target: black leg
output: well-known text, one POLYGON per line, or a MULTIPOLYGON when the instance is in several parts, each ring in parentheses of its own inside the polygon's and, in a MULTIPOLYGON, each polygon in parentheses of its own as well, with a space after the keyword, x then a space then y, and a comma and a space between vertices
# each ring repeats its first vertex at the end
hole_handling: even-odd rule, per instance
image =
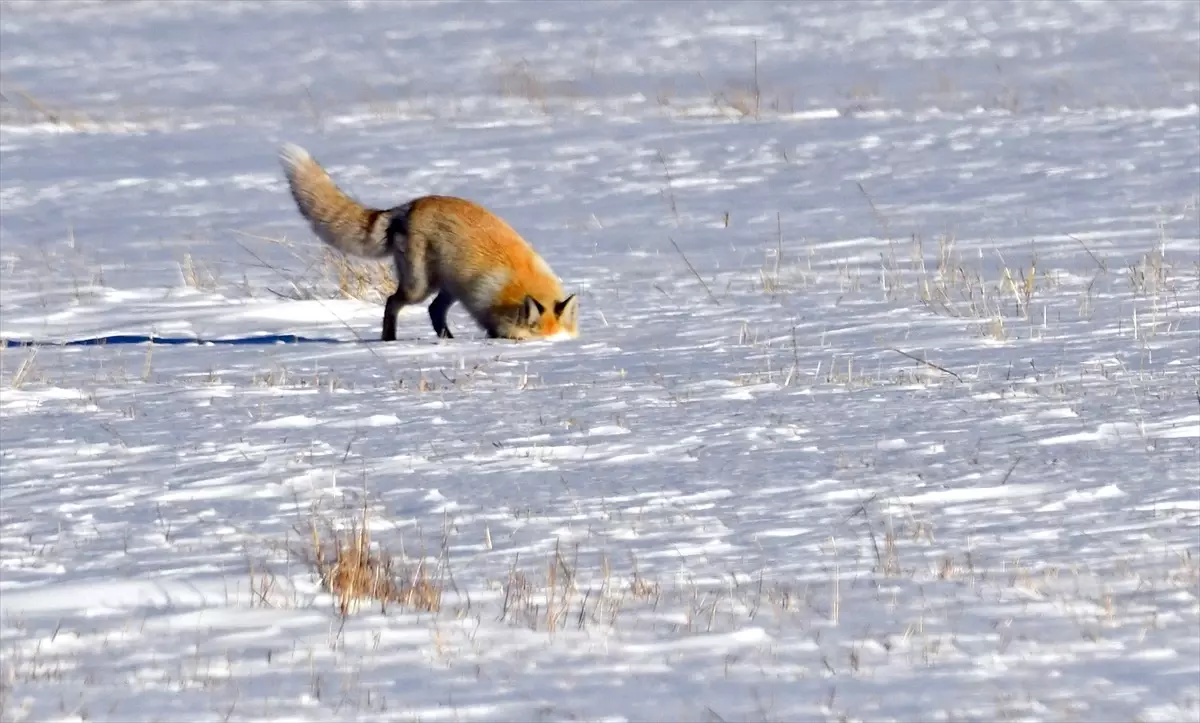
POLYGON ((386 302, 382 325, 382 336, 381 340, 387 342, 396 340, 396 318, 398 313, 406 304, 406 299, 399 289, 398 291, 389 296, 386 302))
POLYGON ((450 339, 454 338, 448 326, 447 315, 449 309, 456 301, 447 291, 443 290, 438 293, 428 308, 429 315, 434 330, 439 338, 450 339))

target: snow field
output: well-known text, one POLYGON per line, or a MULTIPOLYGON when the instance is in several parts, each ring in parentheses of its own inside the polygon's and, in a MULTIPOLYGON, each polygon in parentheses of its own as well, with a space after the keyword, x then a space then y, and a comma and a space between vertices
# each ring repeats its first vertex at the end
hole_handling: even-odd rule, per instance
POLYGON ((734 4, 506 5, 243 3, 7 4, 0 19, 3 58, 0 337, 33 344, 0 348, 0 709, 5 720, 688 720, 1193 720, 1200 712, 1200 365, 1200 111, 1191 53, 1200 52, 1200 24, 1194 4, 923 3, 734 4), (490 343, 454 309, 455 340, 434 340, 423 307, 404 310, 397 344, 377 344, 384 272, 324 253, 292 209, 273 154, 282 140, 301 142, 357 197, 382 204, 427 191, 481 199, 525 234, 584 301, 578 342, 490 343), (289 344, 54 344, 120 334, 229 341, 286 333, 320 341, 289 344), (322 576, 388 596, 346 607, 322 576), (390 561, 390 586, 368 577, 390 561))

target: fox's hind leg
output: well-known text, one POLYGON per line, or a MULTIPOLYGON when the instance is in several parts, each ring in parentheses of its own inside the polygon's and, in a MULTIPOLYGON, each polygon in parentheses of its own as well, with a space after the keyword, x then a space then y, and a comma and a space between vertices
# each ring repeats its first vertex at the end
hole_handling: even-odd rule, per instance
POLYGON ((448 310, 455 302, 454 297, 445 290, 441 290, 427 309, 435 332, 439 338, 450 339, 454 338, 448 326, 447 317, 448 310))
POLYGON ((422 247, 412 244, 407 250, 402 246, 396 249, 394 259, 397 282, 397 290, 386 299, 382 328, 382 341, 394 341, 396 337, 396 318, 399 311, 406 306, 420 303, 429 297, 437 287, 435 280, 430 277, 422 247))
POLYGON ((408 294, 402 286, 394 293, 387 298, 382 323, 382 331, 381 340, 387 342, 396 340, 396 318, 399 311, 405 306, 421 302, 423 297, 414 297, 408 294))

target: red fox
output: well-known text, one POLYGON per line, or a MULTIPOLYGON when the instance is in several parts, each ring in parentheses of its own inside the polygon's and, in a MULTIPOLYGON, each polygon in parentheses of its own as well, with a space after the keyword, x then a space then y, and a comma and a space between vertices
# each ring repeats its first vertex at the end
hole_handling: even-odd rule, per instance
POLYGON ((283 144, 279 154, 293 199, 315 234, 323 241, 344 253, 371 258, 393 257, 399 287, 386 301, 382 324, 382 341, 396 340, 396 316, 403 306, 420 303, 437 292, 427 310, 435 333, 441 338, 453 338, 447 323, 447 310, 459 301, 491 338, 522 339, 558 337, 575 338, 578 334, 578 300, 576 294, 566 295, 550 267, 512 227, 482 206, 462 198, 432 195, 420 197, 386 210, 367 208, 343 192, 305 149, 293 144, 283 144))

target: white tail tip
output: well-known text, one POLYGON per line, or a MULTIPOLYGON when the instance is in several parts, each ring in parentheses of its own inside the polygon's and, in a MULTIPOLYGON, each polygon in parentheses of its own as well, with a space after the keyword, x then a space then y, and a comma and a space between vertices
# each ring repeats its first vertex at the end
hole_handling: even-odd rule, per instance
POLYGON ((291 143, 284 143, 279 150, 279 158, 286 168, 290 170, 311 162, 312 158, 308 151, 298 145, 291 143))

